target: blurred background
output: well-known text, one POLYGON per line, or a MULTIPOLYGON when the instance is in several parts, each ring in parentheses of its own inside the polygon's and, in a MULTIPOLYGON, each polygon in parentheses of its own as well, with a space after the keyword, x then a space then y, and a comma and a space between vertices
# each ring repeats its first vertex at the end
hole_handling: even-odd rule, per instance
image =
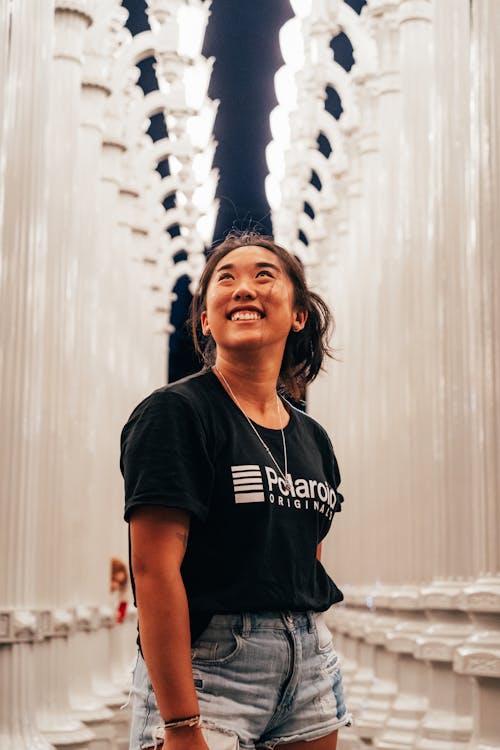
MULTIPOLYGON (((269 116, 278 103, 274 86, 274 75, 284 62, 278 40, 280 28, 295 15, 288 0, 253 0, 220 0, 213 4, 203 43, 202 55, 215 58, 208 90, 209 98, 220 101, 213 130, 217 145, 213 163, 218 172, 218 181, 215 193, 218 204, 212 243, 220 242, 230 230, 252 228, 263 234, 272 234, 271 211, 265 191, 265 178, 268 172, 265 149, 272 139, 269 116)), ((189 288, 190 278, 186 275, 178 280, 173 290, 178 299, 172 304, 171 321, 175 329, 170 338, 168 369, 170 382, 199 370, 199 360, 194 354, 190 335, 184 326, 191 300, 189 288)), ((126 25, 133 35, 149 30, 146 0, 128 0, 122 3, 129 13, 126 25)), ((347 35, 340 29, 329 41, 335 61, 348 72, 354 63, 352 44, 347 35)), ((146 95, 159 88, 155 71, 155 59, 153 55, 138 62, 140 73, 138 84, 146 95)), ((341 100, 336 90, 328 84, 325 89, 325 110, 338 120, 342 112, 341 100)), ((166 136, 167 128, 164 114, 160 112, 151 118, 148 133, 154 142, 166 136)), ((319 132, 317 140, 318 149, 328 158, 332 147, 323 134, 319 132)), ((366 0, 348 0, 347 4, 359 13, 366 0)), ((175 196, 171 195, 164 202, 164 209, 175 206, 175 196)), ((187 258, 182 249, 173 257, 174 263, 187 258)), ((180 229, 176 224, 168 230, 171 237, 177 236, 180 229)), ((168 173, 168 165, 164 163, 160 166, 162 177, 168 173)))

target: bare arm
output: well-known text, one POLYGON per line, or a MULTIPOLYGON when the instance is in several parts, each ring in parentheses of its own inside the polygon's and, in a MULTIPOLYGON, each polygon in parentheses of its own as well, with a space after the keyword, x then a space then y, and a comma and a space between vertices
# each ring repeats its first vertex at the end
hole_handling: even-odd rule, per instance
MULTIPOLYGON (((160 713, 165 720, 191 716, 200 712, 192 674, 189 617, 186 593, 180 571, 186 548, 189 531, 189 513, 179 510, 147 506, 135 510, 130 522, 132 561, 139 618, 141 646, 155 693, 160 713)), ((183 728, 168 731, 168 746, 173 750, 188 747, 193 750, 205 750, 207 746, 198 728, 183 728)))

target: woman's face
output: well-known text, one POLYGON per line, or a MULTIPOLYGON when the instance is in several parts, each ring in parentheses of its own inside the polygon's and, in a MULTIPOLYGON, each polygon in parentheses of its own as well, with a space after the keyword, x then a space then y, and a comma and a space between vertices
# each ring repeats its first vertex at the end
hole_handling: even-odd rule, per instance
POLYGON ((269 355, 276 356, 281 361, 287 338, 291 330, 300 331, 304 326, 308 315, 295 307, 293 285, 278 256, 269 250, 259 246, 248 245, 234 249, 222 258, 216 266, 208 285, 206 297, 206 308, 201 315, 202 328, 205 335, 211 334, 216 343, 218 354, 230 354, 232 350, 251 351, 266 349, 269 355))

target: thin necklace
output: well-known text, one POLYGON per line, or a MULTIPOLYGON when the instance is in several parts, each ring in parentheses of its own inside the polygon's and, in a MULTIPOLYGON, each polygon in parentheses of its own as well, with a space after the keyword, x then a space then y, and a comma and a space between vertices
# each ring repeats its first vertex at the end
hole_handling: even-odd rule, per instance
POLYGON ((230 395, 246 419, 251 428, 267 452, 277 468, 288 489, 292 490, 291 484, 288 478, 288 463, 286 443, 279 406, 279 398, 276 391, 276 404, 278 417, 282 439, 284 459, 284 473, 270 449, 261 436, 250 419, 245 412, 224 375, 218 367, 214 365, 214 369, 221 377, 230 395))

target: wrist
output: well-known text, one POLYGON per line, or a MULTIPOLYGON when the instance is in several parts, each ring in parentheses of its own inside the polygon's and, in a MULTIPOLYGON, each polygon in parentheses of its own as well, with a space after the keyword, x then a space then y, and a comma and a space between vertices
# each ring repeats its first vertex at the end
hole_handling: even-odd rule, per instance
POLYGON ((185 726, 173 728, 165 727, 164 730, 164 734, 165 740, 170 739, 177 738, 180 740, 184 738, 194 737, 201 733, 201 723, 200 725, 190 726, 185 726))
POLYGON ((186 727, 199 727, 201 724, 201 717, 199 713, 196 714, 179 718, 164 720, 164 728, 175 729, 186 727))

